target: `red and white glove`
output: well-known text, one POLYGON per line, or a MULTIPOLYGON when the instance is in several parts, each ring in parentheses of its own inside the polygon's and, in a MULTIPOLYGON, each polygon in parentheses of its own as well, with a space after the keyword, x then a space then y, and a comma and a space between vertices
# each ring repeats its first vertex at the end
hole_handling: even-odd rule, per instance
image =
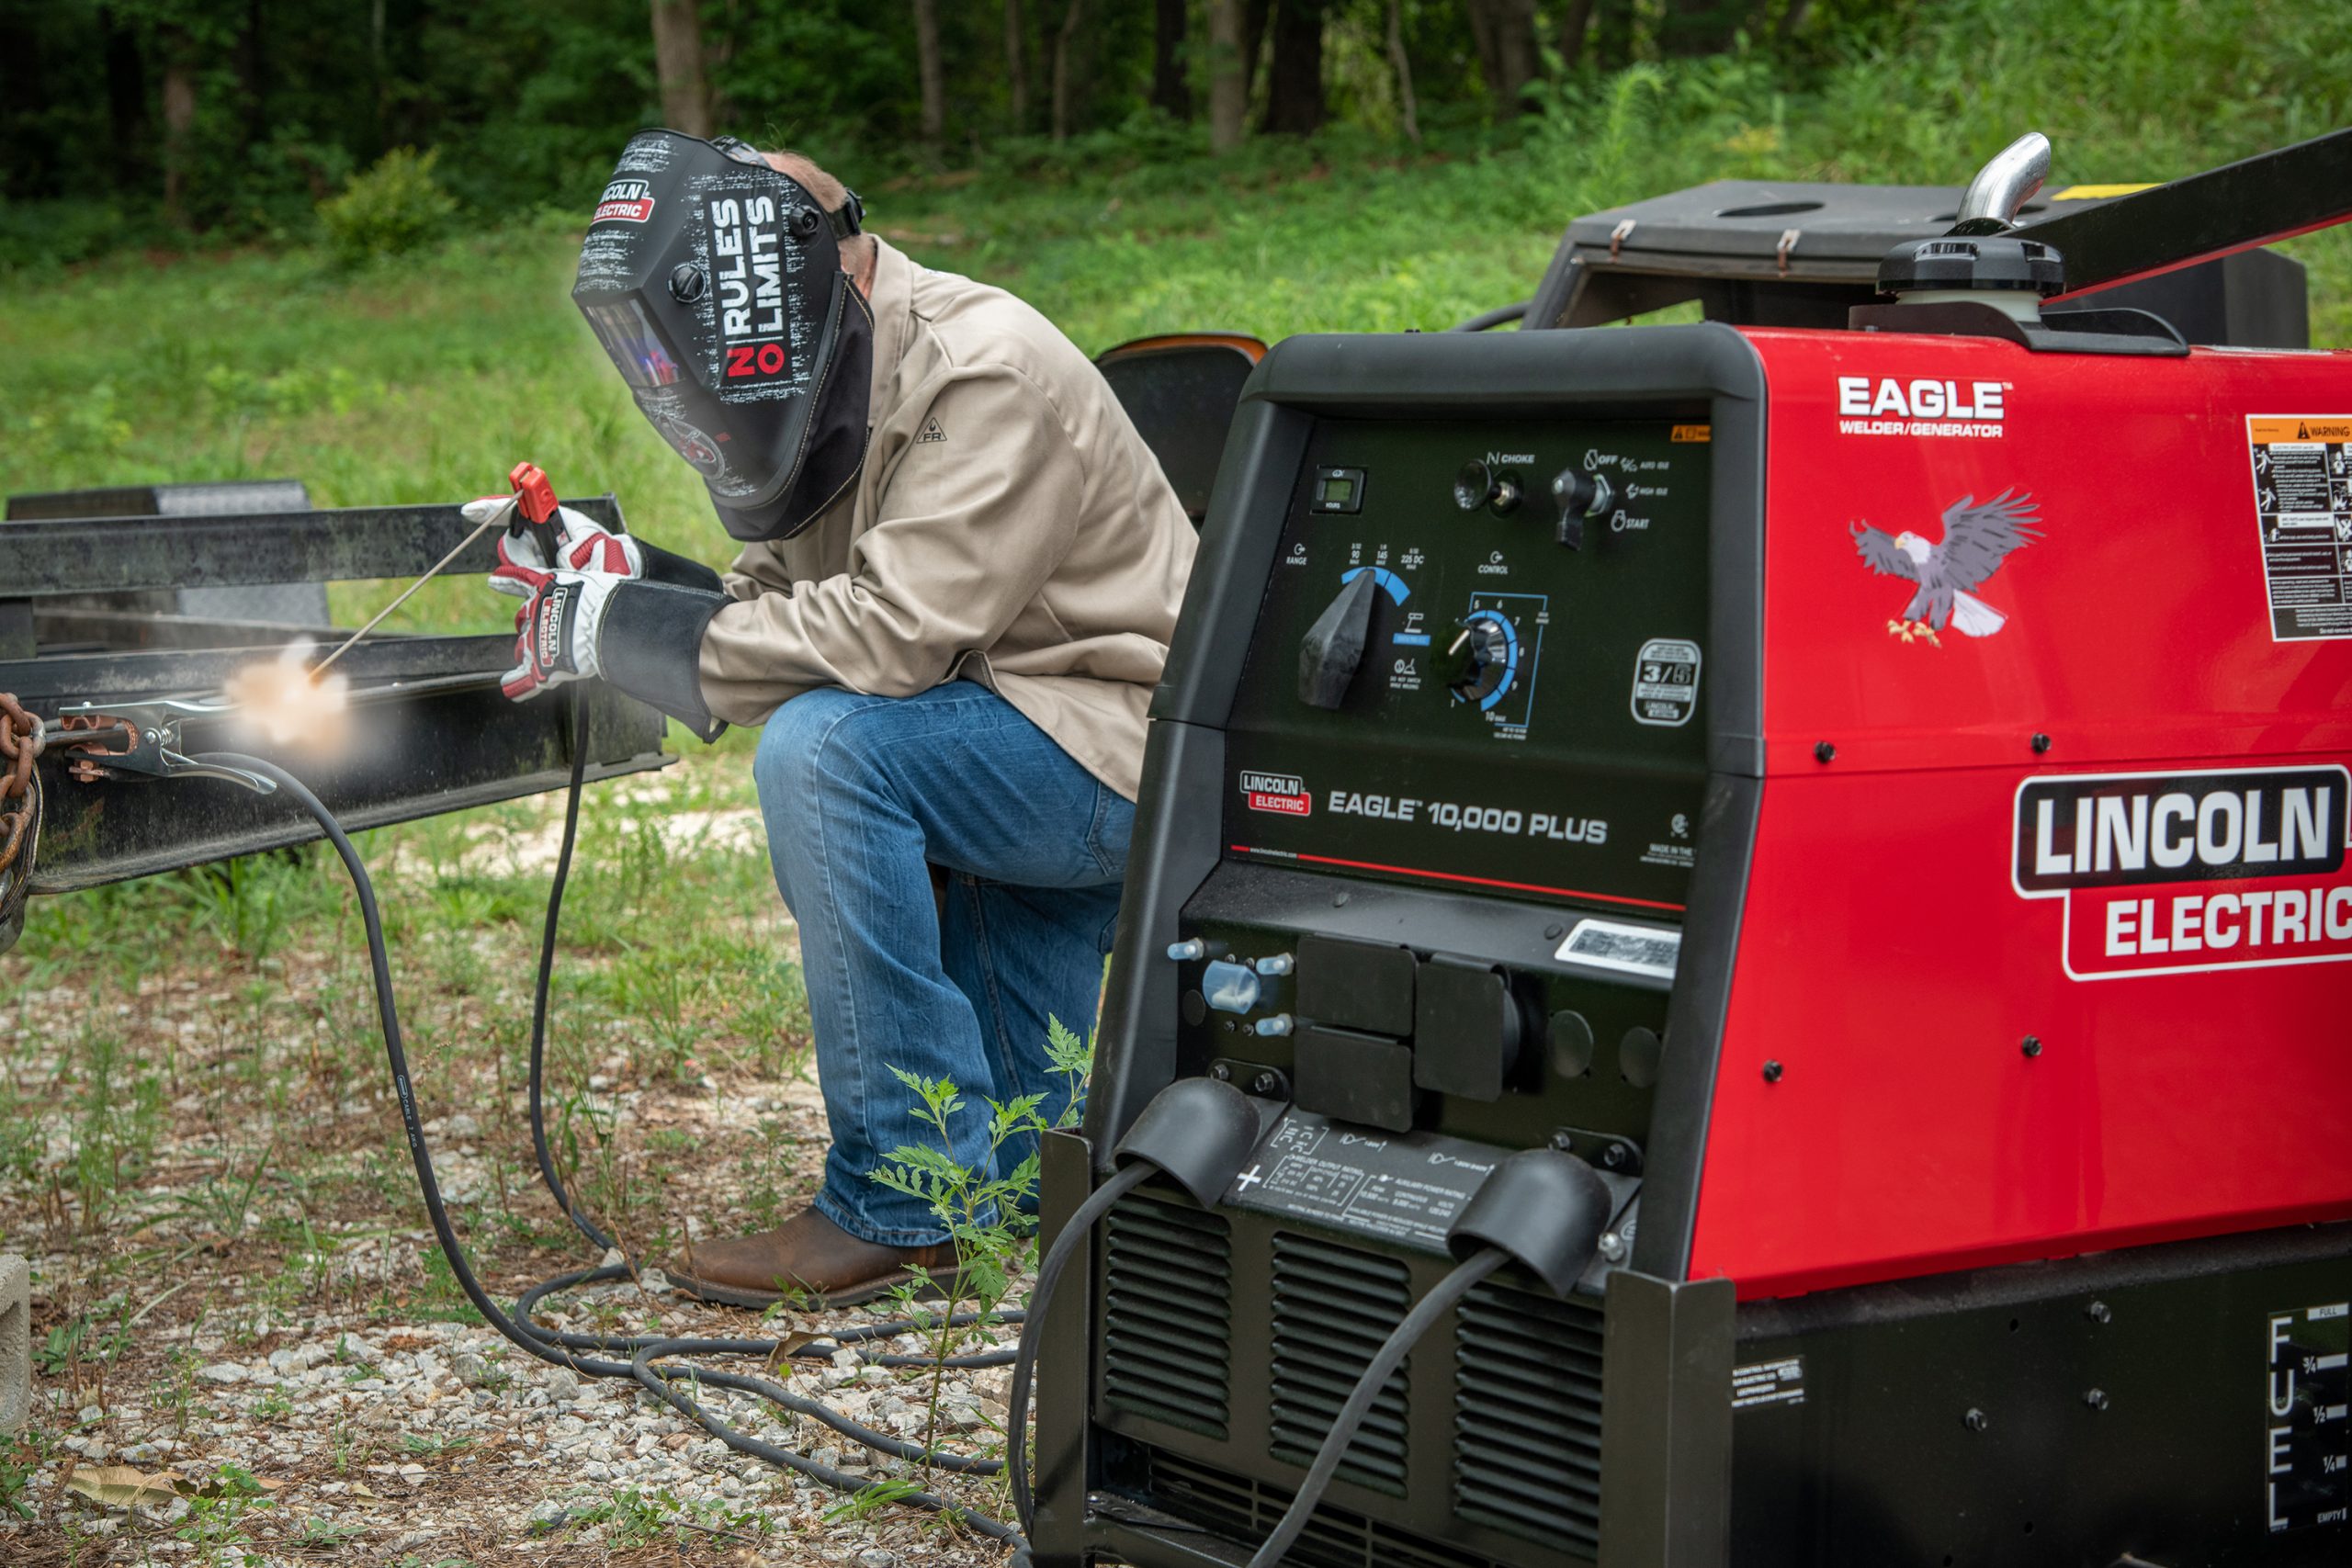
MULTIPOLYGON (((502 532, 495 548, 501 569, 512 567, 542 573, 556 568, 607 573, 625 578, 642 578, 646 562, 637 539, 613 533, 578 511, 559 506, 555 517, 560 562, 545 561, 534 533, 502 532)), ((469 522, 479 525, 488 520, 514 498, 503 495, 469 502, 461 510, 469 522)), ((502 581, 494 572, 491 583, 494 590, 519 597, 527 597, 530 590, 514 581, 502 581)))
POLYGON ((501 680, 504 694, 517 702, 531 699, 542 691, 601 674, 600 638, 605 614, 615 592, 631 579, 616 573, 579 570, 543 571, 504 563, 490 576, 492 588, 526 600, 517 613, 516 665, 501 680))

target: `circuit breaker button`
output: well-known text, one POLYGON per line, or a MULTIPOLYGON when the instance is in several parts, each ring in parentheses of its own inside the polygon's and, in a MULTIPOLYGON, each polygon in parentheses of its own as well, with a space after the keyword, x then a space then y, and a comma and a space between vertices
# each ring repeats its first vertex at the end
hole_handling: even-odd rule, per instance
POLYGON ((1498 1100, 1517 1058, 1523 1032, 1520 1010, 1505 976, 1489 966, 1441 954, 1420 966, 1417 979, 1414 1076, 1417 1086, 1432 1091, 1483 1101, 1498 1100))
POLYGON ((1412 1130, 1416 1102, 1412 1048, 1396 1042, 1316 1024, 1300 1030, 1294 1038, 1294 1084, 1297 1107, 1334 1118, 1400 1133, 1412 1130))
POLYGON ((1305 1018, 1328 1025, 1402 1038, 1414 1032, 1416 958, 1408 947, 1309 934, 1301 938, 1296 948, 1295 1010, 1305 1018))

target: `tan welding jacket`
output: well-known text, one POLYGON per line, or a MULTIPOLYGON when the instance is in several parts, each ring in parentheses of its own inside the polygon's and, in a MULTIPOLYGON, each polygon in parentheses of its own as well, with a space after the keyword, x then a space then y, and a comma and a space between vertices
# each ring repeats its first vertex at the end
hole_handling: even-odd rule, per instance
POLYGON ((875 320, 869 451, 854 489, 792 540, 745 547, 724 582, 731 599, 708 624, 698 657, 701 688, 711 713, 733 724, 758 725, 795 694, 826 685, 877 695, 911 695, 955 678, 974 679, 1002 695, 1094 775, 1132 800, 1138 787, 1148 701, 1160 676, 1196 545, 1194 532, 1156 461, 1095 367, 1043 315, 1006 292, 920 265, 880 240, 870 299, 875 320))

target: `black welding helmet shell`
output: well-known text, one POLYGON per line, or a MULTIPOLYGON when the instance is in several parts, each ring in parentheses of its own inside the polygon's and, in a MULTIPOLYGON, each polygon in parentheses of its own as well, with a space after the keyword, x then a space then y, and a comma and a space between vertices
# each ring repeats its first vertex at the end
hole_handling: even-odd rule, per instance
POLYGON ((799 533, 854 483, 865 456, 873 357, 871 310, 840 265, 839 240, 859 231, 856 198, 828 213, 805 187, 732 139, 711 142, 663 129, 633 136, 598 202, 582 252, 573 298, 651 425, 703 478, 723 525, 739 541, 780 541, 799 533))

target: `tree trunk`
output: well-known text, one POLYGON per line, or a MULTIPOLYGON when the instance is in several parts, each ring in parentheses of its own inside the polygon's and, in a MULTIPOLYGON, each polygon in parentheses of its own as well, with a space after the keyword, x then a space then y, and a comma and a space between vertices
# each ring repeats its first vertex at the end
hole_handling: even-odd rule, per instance
POLYGON ((1588 36, 1590 56, 1602 70, 1616 70, 1632 63, 1634 17, 1634 0, 1596 0, 1588 36))
POLYGON ((1669 0, 1659 24, 1659 51, 1669 56, 1698 56, 1729 50, 1749 7, 1734 0, 1669 0))
POLYGON ((1244 0, 1241 25, 1241 74, 1245 96, 1254 90, 1261 53, 1267 28, 1272 0, 1244 0))
POLYGON ((1495 94, 1498 73, 1496 56, 1493 8, 1497 0, 1464 0, 1464 7, 1472 36, 1475 51, 1478 58, 1482 78, 1486 83, 1491 95, 1495 94))
POLYGON ((1221 154, 1239 147, 1244 138, 1249 81, 1243 66, 1241 0, 1207 0, 1209 108, 1212 148, 1221 154))
POLYGON ((1278 0, 1274 7, 1264 130, 1272 134, 1308 135, 1320 129, 1328 114, 1322 78, 1323 34, 1328 0, 1278 0))
POLYGON ((146 163, 146 75, 136 33, 109 7, 100 11, 100 23, 103 32, 111 157, 136 164, 146 163))
POLYGON ((941 150, 944 134, 944 96, 936 0, 913 0, 921 106, 921 136, 927 153, 935 161, 941 150))
POLYGON ((1409 58, 1403 40, 1401 19, 1401 0, 1388 0, 1386 10, 1385 50, 1396 80, 1402 127, 1408 141, 1419 145, 1420 139, 1409 58))
POLYGON ((1020 0, 1004 0, 1004 32, 1011 115, 1015 134, 1024 134, 1029 130, 1030 116, 1025 27, 1020 0))
POLYGON ((1494 0, 1494 94, 1497 108, 1506 115, 1526 113, 1526 85, 1534 81, 1543 57, 1536 51, 1536 0, 1494 0))
POLYGON ((1498 118, 1512 117, 1525 109, 1522 89, 1536 74, 1540 61, 1534 33, 1534 0, 1469 0, 1469 15, 1484 73, 1498 118))
POLYGON ((161 84, 161 104, 164 132, 164 210, 167 220, 176 227, 187 224, 185 205, 187 167, 197 107, 196 81, 190 43, 183 35, 166 34, 164 43, 167 57, 161 84))
POLYGON ((370 158, 379 157, 386 149, 387 123, 386 111, 390 84, 386 50, 387 0, 371 0, 370 12, 369 54, 372 105, 370 158))
POLYGON ((1557 37, 1557 47, 1565 67, 1573 71, 1580 62, 1584 54, 1594 10, 1594 0, 1568 0, 1562 10, 1557 37))
POLYGON ((267 104, 272 84, 262 0, 248 0, 245 16, 238 35, 232 62, 240 88, 243 144, 247 151, 268 137, 267 104))
POLYGON ((1153 107, 1179 120, 1190 120, 1193 111, 1184 57, 1188 18, 1188 0, 1156 0, 1153 84, 1150 99, 1153 107))
POLYGON ((650 0, 657 72, 664 121, 671 128, 695 137, 708 138, 712 131, 708 85, 704 65, 700 25, 695 0, 650 0))
POLYGON ((1809 14, 1811 0, 1791 0, 1781 20, 1779 29, 1781 38, 1784 40, 1795 37, 1804 27, 1809 14))
POLYGON ((1067 141, 1071 113, 1073 48, 1082 18, 1083 0, 1070 0, 1054 43, 1052 89, 1052 138, 1057 143, 1067 141))

